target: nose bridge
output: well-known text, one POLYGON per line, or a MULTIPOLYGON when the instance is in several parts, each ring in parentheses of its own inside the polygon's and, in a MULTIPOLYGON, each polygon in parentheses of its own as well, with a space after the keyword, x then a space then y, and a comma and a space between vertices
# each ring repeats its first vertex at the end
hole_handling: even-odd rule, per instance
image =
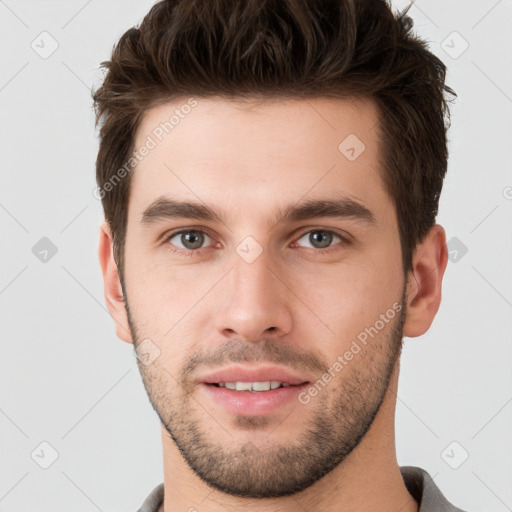
POLYGON ((246 243, 242 242, 238 247, 233 257, 232 269, 227 280, 225 292, 226 299, 218 319, 218 328, 225 333, 235 334, 249 340, 257 340, 263 336, 267 330, 278 331, 282 334, 291 328, 291 319, 286 288, 278 277, 277 264, 273 262, 269 250, 260 246, 256 247, 253 240, 246 243))
POLYGON ((237 291, 242 292, 242 297, 257 299, 261 294, 265 295, 271 288, 275 287, 275 278, 273 267, 272 259, 268 247, 263 247, 251 237, 242 242, 236 249, 236 255, 233 259, 233 267, 232 278, 234 287, 237 291), (247 293, 243 293, 244 288, 247 293))

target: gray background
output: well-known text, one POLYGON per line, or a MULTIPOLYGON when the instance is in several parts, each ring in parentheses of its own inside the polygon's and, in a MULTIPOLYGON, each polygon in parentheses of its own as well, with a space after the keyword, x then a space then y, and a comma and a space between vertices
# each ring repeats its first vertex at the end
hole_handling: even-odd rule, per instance
MULTIPOLYGON (((117 0, 17 1, 0 1, 0 126, 2 180, 0 190, 1 253, 0 280, 1 369, 0 511, 135 511, 152 488, 163 480, 159 422, 147 399, 131 347, 116 338, 112 322, 104 306, 101 275, 97 257, 98 226, 102 218, 100 202, 92 195, 97 144, 89 89, 100 81, 99 62, 108 58, 113 44, 125 30, 139 22, 153 2, 117 0), (42 238, 47 237, 58 251, 54 254, 42 238)), ((442 196, 438 221, 447 231, 451 258, 445 275, 442 305, 431 329, 423 337, 406 339, 398 397, 396 433, 399 464, 425 467, 451 502, 470 511, 512 511, 512 382, 511 369, 512 249, 512 129, 511 0, 421 0, 410 10, 417 30, 449 67, 448 82, 460 96, 452 109, 449 169, 442 196)), ((400 9, 408 2, 394 2, 400 9)))

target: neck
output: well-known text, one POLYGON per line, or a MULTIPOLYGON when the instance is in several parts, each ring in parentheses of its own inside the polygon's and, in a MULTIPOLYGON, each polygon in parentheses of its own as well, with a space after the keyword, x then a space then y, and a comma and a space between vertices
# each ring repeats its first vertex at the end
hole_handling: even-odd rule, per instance
POLYGON ((295 512, 298 508, 314 512, 368 512, 378 510, 400 510, 400 512, 418 512, 418 504, 409 493, 402 478, 396 458, 395 444, 394 420, 398 380, 399 362, 398 360, 381 407, 372 425, 360 443, 340 465, 307 489, 293 495, 277 498, 256 499, 233 497, 208 487, 190 468, 163 426, 162 435, 164 462, 164 483, 165 493, 163 506, 157 512, 174 512, 180 510, 208 512, 234 512, 242 509, 248 512, 295 512))

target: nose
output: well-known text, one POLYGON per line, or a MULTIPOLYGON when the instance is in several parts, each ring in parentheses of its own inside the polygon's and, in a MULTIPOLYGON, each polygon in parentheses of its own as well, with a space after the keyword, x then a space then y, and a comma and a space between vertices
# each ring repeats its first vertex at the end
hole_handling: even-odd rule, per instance
POLYGON ((278 337, 288 333, 292 327, 291 300, 291 292, 286 284, 286 276, 279 272, 279 267, 273 263, 269 257, 268 252, 264 250, 256 260, 249 263, 235 253, 233 259, 233 267, 224 281, 222 288, 222 296, 218 302, 223 305, 217 310, 218 314, 216 322, 218 331, 225 337, 234 337, 255 342, 269 336, 278 337))

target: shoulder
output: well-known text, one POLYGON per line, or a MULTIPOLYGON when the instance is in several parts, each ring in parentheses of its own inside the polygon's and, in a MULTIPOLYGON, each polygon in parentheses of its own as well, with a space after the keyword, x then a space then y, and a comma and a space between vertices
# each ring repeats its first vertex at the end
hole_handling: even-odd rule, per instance
POLYGON ((418 512, 466 512, 451 504, 442 493, 433 480, 429 473, 423 469, 415 466, 401 466, 400 469, 404 482, 409 492, 416 500, 419 504, 419 508, 418 512))
POLYGON ((152 490, 143 503, 137 512, 157 512, 163 500, 164 494, 164 483, 161 483, 152 490))

